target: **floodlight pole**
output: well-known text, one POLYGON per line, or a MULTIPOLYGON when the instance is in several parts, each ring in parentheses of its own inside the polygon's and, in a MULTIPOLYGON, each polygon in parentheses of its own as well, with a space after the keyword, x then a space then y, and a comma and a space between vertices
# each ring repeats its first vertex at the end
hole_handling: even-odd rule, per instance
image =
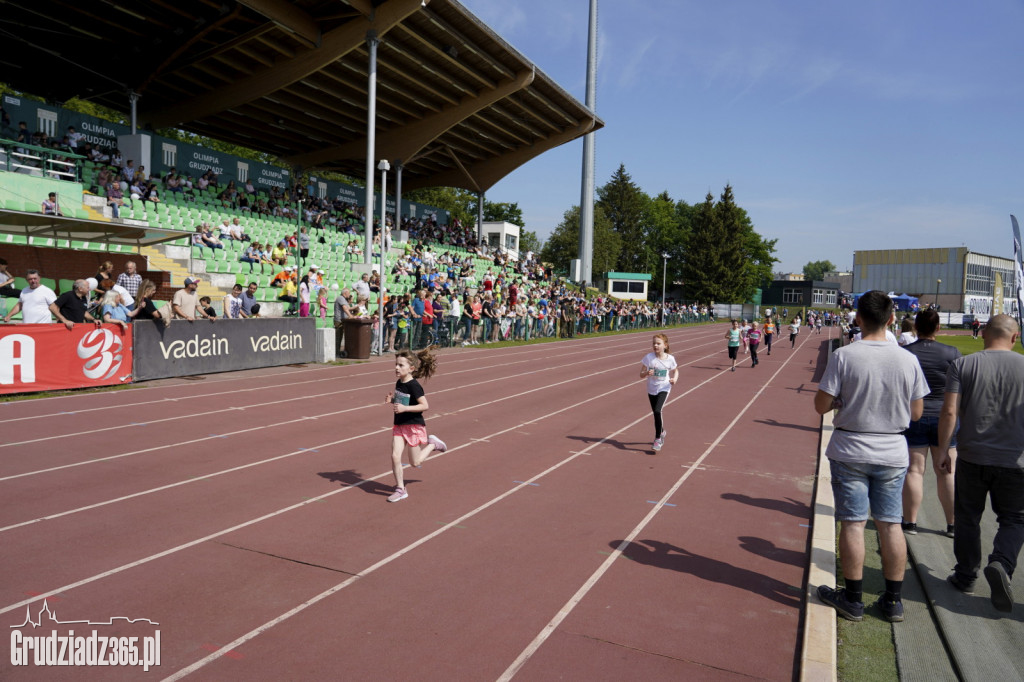
MULTIPOLYGON (((579 248, 578 252, 581 263, 581 278, 584 286, 592 282, 592 272, 594 229, 594 133, 590 132, 584 136, 579 235, 579 248)), ((596 51, 597 33, 597 0, 590 0, 590 7, 586 80, 586 106, 592 113, 596 112, 596 51)))
POLYGON ((378 341, 377 354, 382 356, 383 352, 384 320, 384 285, 385 243, 384 235, 386 228, 386 195, 387 171, 391 168, 388 160, 381 160, 377 167, 381 172, 381 185, 382 191, 381 214, 380 268, 379 272, 378 293, 378 341))
POLYGON ((374 203, 374 175, 375 139, 376 95, 377 67, 377 54, 379 42, 376 31, 371 30, 366 33, 366 40, 369 52, 368 71, 367 120, 366 183, 366 194, 364 214, 364 265, 372 265, 372 246, 374 203))

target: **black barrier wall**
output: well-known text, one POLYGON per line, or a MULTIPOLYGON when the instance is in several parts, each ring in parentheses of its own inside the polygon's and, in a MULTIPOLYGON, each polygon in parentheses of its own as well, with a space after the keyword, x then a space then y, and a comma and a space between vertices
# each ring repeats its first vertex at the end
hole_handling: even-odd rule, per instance
POLYGON ((251 320, 219 319, 215 322, 175 320, 168 326, 148 320, 133 323, 134 346, 133 375, 136 381, 248 369, 315 361, 315 320, 311 318, 300 319, 268 318, 251 320))

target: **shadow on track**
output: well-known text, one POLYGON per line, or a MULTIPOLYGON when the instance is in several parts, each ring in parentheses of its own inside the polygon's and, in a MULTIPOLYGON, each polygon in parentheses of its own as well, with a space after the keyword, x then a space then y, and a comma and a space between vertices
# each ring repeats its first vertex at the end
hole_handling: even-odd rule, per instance
POLYGON ((600 442, 614 447, 620 450, 632 452, 636 452, 648 454, 653 454, 650 441, 638 442, 624 442, 613 439, 605 439, 600 437, 578 436, 570 436, 567 437, 572 440, 576 440, 590 445, 600 442))
MULTIPOLYGON (((384 485, 377 481, 364 479, 359 473, 353 470, 342 470, 344 471, 326 472, 318 472, 319 476, 329 481, 339 483, 344 487, 349 486, 357 487, 369 494, 387 496, 391 495, 394 491, 394 487, 390 485, 384 485)), ((416 479, 406 478, 406 484, 421 482, 416 479)))
POLYGON ((727 492, 720 495, 722 499, 735 501, 752 506, 770 510, 778 511, 803 519, 809 519, 811 516, 811 510, 810 506, 787 497, 785 500, 774 499, 770 498, 759 498, 751 497, 741 493, 729 493, 727 492))
MULTIPOLYGON (((791 608, 800 608, 802 597, 801 586, 787 584, 759 573, 708 557, 693 553, 671 544, 655 540, 638 540, 629 544, 624 553, 626 557, 642 564, 690 574, 707 581, 729 585, 758 594, 791 608)), ((616 550, 624 541, 616 540, 608 544, 616 550)))

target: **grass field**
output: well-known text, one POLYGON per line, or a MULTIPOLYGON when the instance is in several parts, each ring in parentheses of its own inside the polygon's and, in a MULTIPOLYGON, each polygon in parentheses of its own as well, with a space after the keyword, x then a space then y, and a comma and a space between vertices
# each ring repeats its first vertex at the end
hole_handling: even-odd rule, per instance
MULTIPOLYGON (((938 342, 953 346, 959 349, 963 355, 967 355, 983 349, 983 342, 981 338, 975 339, 969 335, 945 335, 939 334, 935 337, 938 342)), ((1024 349, 1019 342, 1014 345, 1014 351, 1018 353, 1024 354, 1024 349)))

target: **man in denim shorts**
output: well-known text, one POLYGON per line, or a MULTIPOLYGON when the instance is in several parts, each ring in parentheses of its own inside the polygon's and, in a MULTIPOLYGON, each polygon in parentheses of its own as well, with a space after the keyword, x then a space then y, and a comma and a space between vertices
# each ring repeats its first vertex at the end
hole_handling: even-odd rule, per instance
POLYGON ((883 617, 890 622, 903 621, 901 594, 906 558, 906 543, 901 529, 903 484, 908 464, 908 450, 903 434, 911 421, 921 419, 924 396, 930 392, 917 358, 886 339, 886 330, 893 320, 893 302, 885 293, 876 290, 865 293, 859 300, 856 320, 862 331, 862 339, 832 354, 815 398, 815 410, 822 415, 835 408, 834 432, 825 454, 829 458, 837 518, 841 523, 839 545, 845 588, 818 587, 818 597, 848 620, 861 621, 864 615, 863 592, 864 532, 869 515, 874 518, 881 546, 886 592, 878 602, 883 617))

